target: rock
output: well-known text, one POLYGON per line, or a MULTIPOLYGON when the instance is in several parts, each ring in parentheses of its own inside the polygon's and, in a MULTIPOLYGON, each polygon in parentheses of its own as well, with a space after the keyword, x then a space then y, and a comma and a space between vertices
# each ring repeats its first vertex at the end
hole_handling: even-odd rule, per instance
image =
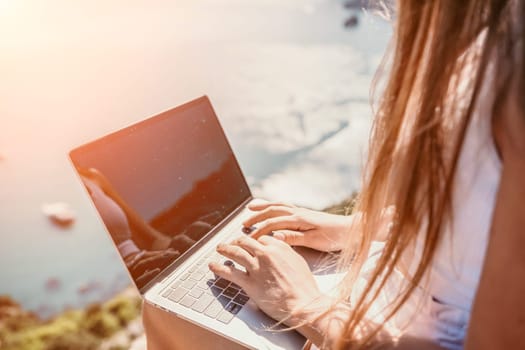
POLYGON ((347 28, 352 28, 356 27, 359 23, 359 20, 357 15, 352 15, 344 22, 344 26, 347 28))
POLYGON ((9 332, 16 332, 27 327, 35 324, 40 322, 40 320, 34 313, 24 310, 19 303, 18 303, 10 297, 4 295, 0 295, 0 335, 6 331, 9 332))
POLYGON ((10 297, 5 295, 0 295, 0 311, 2 308, 9 307, 15 307, 20 308, 20 307, 19 303, 14 300, 10 297))
POLYGON ((21 305, 10 297, 5 295, 0 295, 0 321, 12 318, 27 318, 33 320, 38 320, 38 317, 34 313, 30 312, 24 310, 21 305))
POLYGON ((115 316, 109 313, 102 312, 89 317, 85 321, 84 327, 92 334, 100 338, 108 338, 118 332, 121 328, 119 319, 115 316))
POLYGON ((51 334, 47 335, 44 339, 48 339, 44 342, 46 343, 45 350, 90 350, 99 349, 101 341, 97 337, 93 335, 88 332, 83 331, 77 332, 67 332, 67 331, 62 334, 51 334))
POLYGON ((45 289, 50 292, 54 292, 60 289, 61 287, 61 281, 57 278, 53 277, 49 277, 45 283, 45 289))
POLYGON ((41 208, 42 212, 54 223, 59 226, 63 228, 71 226, 75 220, 75 213, 70 207, 67 203, 61 202, 56 202, 54 203, 44 203, 41 208))
POLYGON ((41 319, 31 312, 25 311, 17 301, 10 297, 0 295, 0 349, 11 350, 27 349, 60 350, 129 349, 133 342, 138 345, 134 349, 145 350, 144 342, 140 343, 140 338, 144 335, 140 316, 141 298, 136 292, 131 292, 132 288, 129 288, 103 304, 93 304, 82 310, 68 310, 49 319, 41 319))

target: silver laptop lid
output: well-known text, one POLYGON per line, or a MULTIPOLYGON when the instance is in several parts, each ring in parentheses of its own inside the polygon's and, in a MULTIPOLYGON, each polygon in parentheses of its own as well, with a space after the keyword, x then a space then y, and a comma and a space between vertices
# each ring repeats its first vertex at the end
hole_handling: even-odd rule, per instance
POLYGON ((202 243, 203 237, 251 197, 249 188, 208 98, 204 96, 178 107, 142 121, 72 150, 70 158, 129 271, 136 286, 140 290, 167 267, 175 263, 185 252, 202 243))

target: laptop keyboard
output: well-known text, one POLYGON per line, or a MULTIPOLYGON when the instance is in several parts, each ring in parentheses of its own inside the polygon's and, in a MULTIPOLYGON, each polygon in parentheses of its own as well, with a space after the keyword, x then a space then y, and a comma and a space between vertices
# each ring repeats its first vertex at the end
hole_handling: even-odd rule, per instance
POLYGON ((218 277, 208 269, 208 262, 221 262, 228 265, 234 264, 234 263, 213 251, 202 258, 175 281, 162 293, 162 296, 176 303, 224 323, 229 323, 247 302, 249 298, 241 287, 225 279, 218 277))

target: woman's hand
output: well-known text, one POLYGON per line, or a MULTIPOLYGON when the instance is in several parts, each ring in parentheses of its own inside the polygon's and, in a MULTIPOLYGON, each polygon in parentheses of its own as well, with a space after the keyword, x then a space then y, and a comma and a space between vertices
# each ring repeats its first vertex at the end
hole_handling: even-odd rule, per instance
POLYGON ((313 305, 318 305, 320 311, 326 310, 328 298, 321 293, 305 260, 287 244, 282 241, 269 236, 262 236, 257 240, 250 237, 242 237, 229 244, 220 244, 217 248, 218 252, 239 265, 243 266, 246 272, 236 267, 215 263, 209 263, 210 270, 219 276, 235 283, 244 289, 250 298, 257 304, 259 308, 271 317, 290 326, 295 326, 311 316, 303 311, 307 306, 310 311, 313 305))
POLYGON ((342 249, 344 245, 346 236, 349 234, 352 223, 353 216, 346 216, 330 214, 284 204, 270 203, 263 204, 253 204, 248 206, 249 209, 257 212, 242 224, 246 227, 256 226, 257 228, 250 234, 255 239, 273 232, 273 237, 292 245, 303 246, 326 252, 337 251, 342 249))

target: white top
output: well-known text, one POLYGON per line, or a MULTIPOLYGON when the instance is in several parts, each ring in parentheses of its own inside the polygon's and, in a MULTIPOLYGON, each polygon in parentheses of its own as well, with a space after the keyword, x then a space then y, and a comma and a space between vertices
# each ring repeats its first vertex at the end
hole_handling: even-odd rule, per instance
POLYGON ((468 129, 464 147, 461 153, 455 179, 456 187, 454 193, 453 211, 455 219, 452 223, 451 230, 447 230, 445 240, 438 250, 433 268, 433 282, 430 286, 430 291, 442 301, 468 311, 478 284, 487 246, 493 211, 501 173, 501 163, 496 151, 491 133, 490 118, 475 118, 468 129))
MULTIPOLYGON (((430 269, 429 279, 419 287, 399 313, 384 327, 394 335, 402 333, 433 340, 448 349, 462 349, 472 304, 479 281, 487 247, 491 223, 501 172, 501 163, 494 145, 489 112, 492 110, 493 99, 490 92, 491 84, 484 84, 480 92, 477 105, 467 129, 465 138, 458 162, 453 191, 453 220, 450 225, 445 226, 443 240, 437 249, 435 257, 430 269)), ((368 316, 379 323, 386 307, 397 294, 405 281, 399 272, 384 288, 368 316)), ((367 274, 371 271, 383 246, 378 243, 372 250, 363 272, 362 285, 366 283, 367 274)), ((422 251, 422 236, 416 245, 415 261, 419 261, 419 255, 422 251)), ((355 297, 361 288, 354 288, 356 293, 355 297)))

